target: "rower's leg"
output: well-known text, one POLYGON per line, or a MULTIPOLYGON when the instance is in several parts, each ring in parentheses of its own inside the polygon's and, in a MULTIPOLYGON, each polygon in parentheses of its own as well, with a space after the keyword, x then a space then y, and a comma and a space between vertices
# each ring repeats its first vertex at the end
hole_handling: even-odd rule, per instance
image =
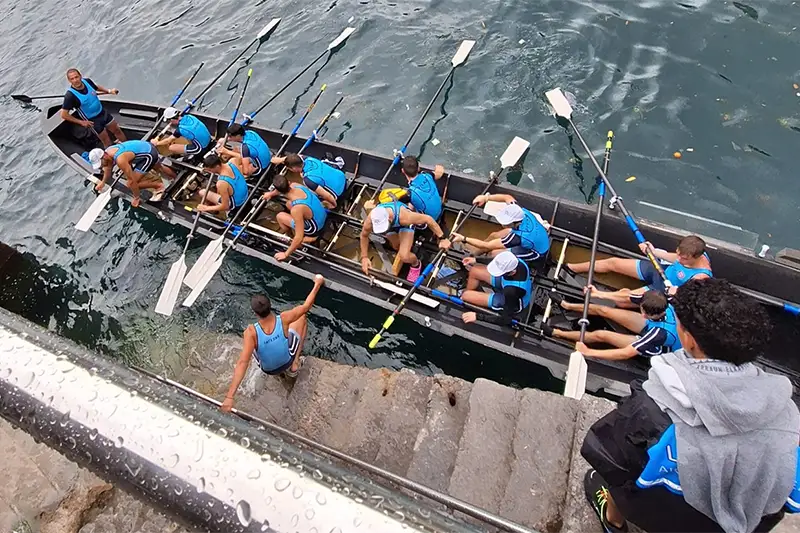
MULTIPOLYGON (((595 273, 607 273, 611 272, 618 273, 636 279, 641 279, 639 272, 638 264, 640 260, 623 258, 609 258, 595 261, 595 273)), ((567 267, 575 273, 585 273, 589 271, 590 265, 589 261, 580 263, 568 263, 567 267)))
POLYGON ((419 260, 415 254, 411 251, 414 241, 414 231, 399 231, 399 243, 398 254, 402 262, 413 266, 417 264, 419 260))
POLYGON ((107 130, 105 129, 98 133, 98 136, 102 143, 104 147, 104 148, 108 148, 112 143, 109 135, 107 130))
POLYGON ((110 131, 111 134, 115 137, 118 142, 126 142, 127 138, 124 133, 119 126, 116 120, 111 121, 106 127, 106 131, 110 131))
POLYGON ((286 212, 282 212, 277 214, 276 219, 280 227, 280 231, 285 234, 291 234, 293 220, 290 214, 286 212))
POLYGON ((466 287, 467 291, 476 291, 482 281, 487 284, 492 284, 492 277, 489 273, 485 265, 475 264, 470 268, 466 287))
POLYGON ((297 320, 289 324, 290 337, 289 341, 290 349, 290 354, 293 352, 292 364, 290 368, 290 372, 297 372, 299 369, 300 359, 303 346, 307 331, 307 318, 305 314, 297 320))
MULTIPOLYGON (((604 330, 586 331, 584 338, 584 343, 601 343, 608 344, 617 348, 622 348, 630 345, 638 338, 634 335, 630 335, 604 330)), ((566 331, 557 329, 553 329, 552 337, 558 338, 570 341, 578 341, 580 338, 580 331, 566 331)))
MULTIPOLYGON (((209 191, 206 197, 205 205, 217 205, 221 203, 222 199, 221 195, 213 191, 209 191)), ((199 202, 202 198, 202 192, 198 191, 196 195, 199 202)))
POLYGON ((187 145, 175 143, 168 146, 168 151, 173 155, 184 155, 188 152, 186 151, 187 145))
POLYGON ((461 298, 464 302, 477 306, 489 309, 490 300, 493 294, 477 290, 466 290, 462 293, 461 298))
MULTIPOLYGON (((642 331, 646 325, 646 320, 639 312, 630 310, 617 308, 596 304, 590 304, 588 310, 589 315, 601 317, 614 322, 635 333, 642 331)), ((562 300, 561 307, 569 311, 582 311, 583 305, 579 303, 570 303, 562 300)))
POLYGON ((171 181, 177 178, 177 175, 175 171, 166 165, 158 163, 154 165, 153 170, 164 175, 167 179, 171 181))

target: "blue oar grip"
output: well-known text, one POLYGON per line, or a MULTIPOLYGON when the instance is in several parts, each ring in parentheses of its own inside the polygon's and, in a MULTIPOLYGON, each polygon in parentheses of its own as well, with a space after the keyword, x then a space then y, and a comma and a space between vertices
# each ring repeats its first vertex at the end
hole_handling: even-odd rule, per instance
POLYGON ((598 193, 600 197, 604 197, 605 195, 605 182, 603 181, 601 181, 598 188, 598 193))
POLYGON ((635 221, 630 215, 625 217, 628 225, 634 234, 636 238, 639 243, 647 242, 646 241, 638 227, 635 221))
POLYGON ((795 315, 796 316, 800 316, 800 307, 795 306, 784 302, 783 306, 785 311, 786 311, 795 315))
POLYGON ((433 296, 447 300, 457 305, 461 306, 465 305, 464 304, 463 300, 457 297, 448 294, 438 290, 432 290, 431 293, 433 296))
POLYGON ((291 134, 293 136, 296 134, 302 125, 305 119, 305 116, 303 116, 298 122, 292 131, 291 134))
POLYGON ((314 130, 311 135, 306 141, 301 149, 301 151, 303 151, 309 146, 313 143, 316 138, 317 134, 316 130, 314 130))

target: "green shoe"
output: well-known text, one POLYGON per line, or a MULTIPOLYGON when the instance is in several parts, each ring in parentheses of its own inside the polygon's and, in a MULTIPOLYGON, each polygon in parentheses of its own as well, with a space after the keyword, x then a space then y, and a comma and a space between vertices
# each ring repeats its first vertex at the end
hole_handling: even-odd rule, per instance
POLYGON ((603 528, 606 533, 619 533, 628 531, 627 523, 624 523, 620 529, 607 521, 606 514, 606 508, 608 503, 609 491, 602 478, 596 471, 592 469, 586 472, 584 479, 585 496, 597 515, 603 528))

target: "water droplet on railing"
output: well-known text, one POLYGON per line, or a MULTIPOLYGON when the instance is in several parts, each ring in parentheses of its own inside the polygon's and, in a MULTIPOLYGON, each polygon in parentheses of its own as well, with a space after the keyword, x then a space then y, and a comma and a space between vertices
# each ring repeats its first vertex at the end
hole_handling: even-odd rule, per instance
POLYGON ((312 476, 313 478, 317 480, 321 480, 323 479, 323 475, 321 471, 317 469, 313 471, 312 476))
POLYGON ((267 462, 271 460, 271 456, 268 454, 262 454, 260 457, 262 462, 267 462))
POLYGON ((296 527, 298 525, 299 521, 299 516, 298 514, 294 514, 291 519, 290 523, 292 527, 296 527))
POLYGON ((305 516, 306 520, 313 520, 315 513, 314 509, 313 509, 310 508, 305 511, 305 516))
POLYGON ((73 450, 77 448, 77 443, 75 439, 71 436, 66 438, 67 443, 69 448, 73 450))
POLYGON ((98 430, 95 428, 91 428, 88 435, 90 440, 92 441, 96 440, 96 439, 98 435, 98 430))
POLYGON ((249 503, 243 500, 242 500, 237 503, 236 509, 237 517, 242 525, 246 527, 250 525, 252 519, 251 510, 249 503))
POLYGON ((124 445, 124 440, 122 436, 120 436, 114 441, 115 447, 120 448, 124 445))
POLYGON ((291 485, 291 481, 287 479, 283 478, 276 480, 275 484, 274 485, 275 489, 281 492, 285 490, 291 485))
POLYGON ((204 445, 202 440, 197 440, 196 443, 196 452, 194 458, 195 462, 199 462, 202 458, 204 453, 204 445))
POLYGON ((227 437, 228 433, 226 429, 224 428, 219 428, 218 433, 223 437, 227 437))
POLYGON ((250 479, 254 480, 259 478, 261 474, 260 470, 254 469, 249 472, 247 477, 250 479))
POLYGON ((183 491, 183 490, 182 486, 178 485, 177 484, 174 488, 174 490, 175 494, 179 496, 182 495, 183 491))
POLYGON ((247 449, 249 449, 250 445, 250 441, 249 438, 245 437, 243 437, 240 442, 243 447, 247 449))
POLYGON ((303 495, 303 491, 301 487, 297 486, 293 488, 293 497, 296 499, 300 499, 303 495))
POLYGON ((356 518, 355 516, 353 523, 355 527, 359 527, 362 523, 362 522, 361 518, 357 516, 356 518))
POLYGON ((174 468, 178 464, 180 459, 178 454, 170 454, 172 455, 168 456, 165 463, 168 468, 174 468))
POLYGON ((317 493, 316 498, 315 497, 316 501, 319 505, 325 505, 327 502, 325 495, 322 493, 317 493))
POLYGON ((205 488, 206 484, 205 480, 202 476, 198 481, 197 490, 198 493, 202 493, 205 492, 205 488))

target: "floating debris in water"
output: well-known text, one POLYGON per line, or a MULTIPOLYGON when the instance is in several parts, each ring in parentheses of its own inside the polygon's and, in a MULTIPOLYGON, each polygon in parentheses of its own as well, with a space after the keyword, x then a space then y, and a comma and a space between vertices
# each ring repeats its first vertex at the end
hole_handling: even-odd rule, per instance
POLYGON ((673 153, 673 157, 676 159, 680 159, 682 156, 681 152, 677 151, 673 153))
POLYGON ((530 173, 528 173, 527 176, 533 183, 536 183, 535 180, 534 176, 530 173))
POLYGON ((437 139, 435 138, 431 140, 431 144, 434 146, 438 146, 440 143, 441 142, 437 139))
POLYGON ((348 19, 348 24, 353 22, 355 18, 353 15, 352 17, 349 18, 351 19, 348 19))
POLYGON ((693 152, 694 150, 694 148, 686 148, 686 151, 689 152, 693 152))
POLYGON ((524 39, 520 39, 518 42, 518 44, 522 45, 523 43, 524 45, 525 41, 524 39))
POLYGON ((462 170, 462 172, 465 174, 471 174, 475 172, 475 170, 471 168, 467 168, 462 170))
POLYGON ((800 86, 796 83, 794 83, 793 86, 793 88, 797 90, 798 89, 800 89, 800 86))
POLYGON ((332 114, 332 117, 335 119, 337 119, 341 117, 341 113, 337 111, 332 114))
POLYGON ((759 16, 757 11, 752 7, 746 4, 740 2, 734 1, 733 6, 742 11, 746 15, 755 20, 758 20, 759 16))
POLYGON ((624 181, 629 182, 631 182, 636 180, 636 177, 634 176, 630 176, 624 181))

